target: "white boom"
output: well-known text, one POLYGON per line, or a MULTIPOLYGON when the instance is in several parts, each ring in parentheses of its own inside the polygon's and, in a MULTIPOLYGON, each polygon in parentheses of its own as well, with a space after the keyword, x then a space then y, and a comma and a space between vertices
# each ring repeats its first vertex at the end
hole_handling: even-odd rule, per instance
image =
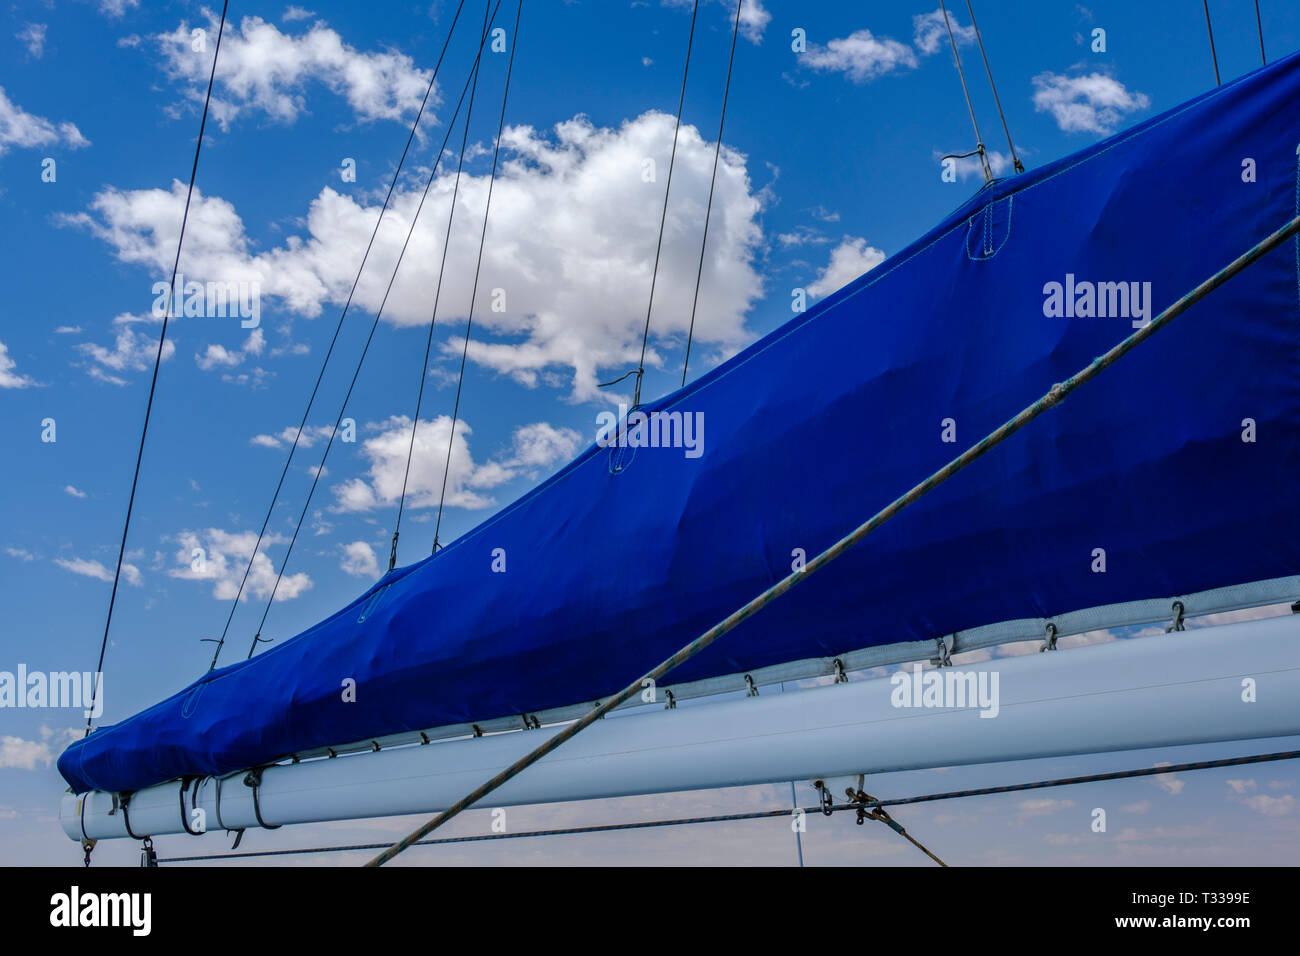
MULTIPOLYGON (((694 703, 671 709, 650 705, 611 715, 497 790, 483 806, 505 806, 700 789, 1300 734, 1300 616, 1292 615, 921 672, 942 681, 947 706, 925 706, 927 699, 908 701, 898 678, 867 679, 791 692, 694 703)), ((444 808, 536 746, 559 726, 273 766, 265 770, 258 795, 263 821, 272 825, 434 812, 444 808)), ((238 774, 221 783, 210 777, 196 783, 199 815, 192 814, 193 790, 184 797, 190 828, 202 817, 207 829, 257 827, 252 791, 238 774)), ((62 799, 60 824, 72 839, 126 837, 126 821, 112 794, 95 792, 62 799)), ((184 833, 179 783, 171 782, 134 793, 129 803, 130 827, 137 836, 184 833)), ((905 691, 910 695, 919 678, 909 673, 905 691)))

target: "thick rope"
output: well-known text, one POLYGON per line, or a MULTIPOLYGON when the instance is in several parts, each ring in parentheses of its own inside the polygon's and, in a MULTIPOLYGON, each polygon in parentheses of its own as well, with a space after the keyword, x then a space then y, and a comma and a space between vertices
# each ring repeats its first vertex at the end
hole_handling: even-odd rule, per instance
POLYGON ((379 307, 376 313, 319 464, 315 471, 311 485, 257 629, 253 637, 247 657, 252 658, 258 644, 266 642, 261 635, 308 510, 326 463, 377 328, 430 189, 441 163, 448 142, 473 78, 477 73, 490 27, 502 0, 497 0, 488 28, 484 29, 471 72, 467 77, 446 134, 433 163, 423 192, 379 307))
MULTIPOLYGON (((420 380, 409 442, 403 481, 390 549, 388 570, 392 571, 396 566, 398 542, 416 435, 422 407, 422 401, 428 374, 429 359, 450 242, 455 212, 476 96, 478 72, 476 67, 467 111, 453 188, 433 305, 429 324, 423 361, 420 367, 420 380)), ((485 20, 487 15, 487 10, 485 5, 485 20)))
POLYGON ((692 307, 682 374, 682 386, 686 384, 687 372, 692 341, 708 235, 726 113, 733 70, 739 23, 744 0, 738 0, 724 91, 712 170, 696 281, 692 303, 692 307))
POLYGON ((514 28, 510 41, 510 52, 489 181, 474 277, 468 312, 459 376, 451 421, 447 451, 432 549, 435 554, 439 547, 438 537, 442 519, 456 425, 458 418, 472 324, 494 186, 497 174, 501 142, 515 54, 518 45, 520 20, 523 0, 519 0, 514 28))
POLYGON ((217 642, 209 670, 215 669, 250 573, 298 446, 327 368, 381 224, 388 210, 395 188, 430 96, 466 0, 460 0, 445 41, 391 181, 382 207, 331 339, 321 367, 278 481, 220 638, 217 642))
POLYGON ((1203 0, 1203 4, 1213 63, 1216 80, 1216 87, 1221 85, 1219 68, 1217 62, 1217 57, 1208 6, 1208 0, 1203 0))
POLYGON ((982 41, 982 37, 974 15, 971 0, 966 0, 968 11, 976 37, 999 115, 1008 143, 1011 156, 1016 173, 1024 173, 1024 167, 1016 153, 1008 125, 993 78, 989 62, 982 41))
POLYGON ((1074 390, 1087 383, 1227 281, 1300 232, 1299 215, 1169 306, 1147 325, 1139 329, 1063 383, 1057 384, 1039 399, 807 563, 803 570, 794 572, 773 585, 648 672, 568 726, 365 865, 380 866, 578 734, 606 714, 640 692, 649 680, 657 684, 665 674, 710 647, 714 642, 779 597, 862 541, 880 526, 1065 399, 1074 390))
POLYGON ((697 19, 699 0, 694 0, 687 48, 672 147, 663 203, 647 311, 643 333, 643 340, 635 380, 633 408, 639 408, 642 382, 644 375, 644 365, 661 253, 676 153, 693 46, 693 38, 697 19))
POLYGON ((979 128, 959 55, 957 46, 944 0, 940 0, 941 9, 949 37, 950 43, 968 111, 974 130, 977 142, 977 147, 976 151, 979 155, 986 184, 993 180, 992 172, 987 158, 985 145, 979 128))
POLYGON ((170 282, 166 309, 164 313, 138 449, 106 618, 105 627, 92 684, 91 705, 87 713, 85 735, 90 735, 100 681, 123 564, 146 440, 175 292, 176 279, 204 135, 229 0, 224 0, 218 33, 194 156, 170 282))
MULTIPOLYGON (((1119 771, 984 788, 955 791, 857 803, 833 804, 831 811, 849 811, 906 805, 1111 781, 1115 780, 1216 769, 1300 758, 1300 750, 1289 751, 1119 771)), ((787 817, 800 813, 810 817, 824 812, 825 808, 818 807, 779 809, 718 815, 561 828, 440 838, 418 841, 415 846, 433 846, 553 836, 562 836, 787 817)), ((385 848, 387 844, 375 843, 188 856, 159 859, 160 863, 184 862, 371 850, 385 848)))

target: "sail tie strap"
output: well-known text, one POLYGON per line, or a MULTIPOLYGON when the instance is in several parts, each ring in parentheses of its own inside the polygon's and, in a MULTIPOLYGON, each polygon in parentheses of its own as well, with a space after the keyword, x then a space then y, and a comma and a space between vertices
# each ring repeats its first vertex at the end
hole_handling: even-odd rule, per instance
POLYGON ((280 828, 281 824, 273 825, 267 824, 263 819, 260 809, 259 791, 262 780, 262 774, 266 767, 255 767, 246 774, 243 783, 252 789, 254 815, 260 827, 270 830, 280 828))

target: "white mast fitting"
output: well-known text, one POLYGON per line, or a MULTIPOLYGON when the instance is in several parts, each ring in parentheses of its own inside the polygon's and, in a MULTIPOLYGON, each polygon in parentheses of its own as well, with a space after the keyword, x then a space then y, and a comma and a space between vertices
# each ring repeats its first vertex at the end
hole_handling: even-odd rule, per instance
MULTIPOLYGON (((508 806, 736 786, 1300 734, 1300 616, 1294 615, 991 661, 897 676, 664 709, 662 704, 633 708, 604 720, 493 793, 481 806, 508 806)), ((330 821, 435 811, 446 807, 560 729, 556 726, 272 766, 264 771, 257 795, 262 818, 269 825, 330 821)), ((174 781, 136 792, 129 801, 130 830, 138 836, 184 833, 196 804, 208 829, 258 827, 252 792, 240 773, 218 780, 204 777, 184 795, 187 818, 182 821, 180 784, 174 781)), ((115 794, 96 791, 62 798, 59 819, 71 839, 128 837, 125 818, 115 794)))

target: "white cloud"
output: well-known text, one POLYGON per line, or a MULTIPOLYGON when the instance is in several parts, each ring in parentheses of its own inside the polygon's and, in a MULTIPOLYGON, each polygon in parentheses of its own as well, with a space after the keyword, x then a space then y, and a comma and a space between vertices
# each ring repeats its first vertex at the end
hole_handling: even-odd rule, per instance
POLYGON ((54 756, 48 743, 32 741, 13 736, 0 736, 0 768, 35 770, 38 764, 48 767, 54 761, 54 756))
MULTIPOLYGON (((214 527, 199 531, 182 531, 176 539, 180 546, 174 555, 177 566, 168 571, 168 575, 176 579, 213 582, 212 596, 219 600, 232 600, 238 591, 257 539, 255 532, 228 532, 214 527)), ((288 542, 286 537, 266 533, 254 559, 240 600, 269 598, 274 587, 277 570, 266 550, 271 546, 288 542)), ((308 574, 301 572, 284 576, 276 593, 276 602, 291 600, 310 589, 314 584, 308 574)))
POLYGON ((139 7, 140 0, 100 0, 99 5, 100 11, 111 18, 120 18, 128 11, 139 7))
POLYGON ((832 241, 813 228, 802 224, 790 232, 778 234, 777 241, 784 247, 796 247, 808 245, 823 245, 832 241))
POLYGON ((15 34, 15 38, 26 46, 29 54, 34 58, 39 59, 43 56, 47 30, 47 25, 30 23, 22 30, 15 34))
POLYGON ((1105 135, 1112 132, 1127 114, 1146 109, 1150 106, 1150 97, 1143 93, 1130 91, 1118 80, 1099 72, 1084 75, 1068 76, 1044 71, 1033 78, 1034 93, 1033 100, 1036 112, 1049 112, 1063 132, 1090 132, 1105 135))
POLYGON ((59 326, 54 330, 55 334, 79 334, 84 331, 82 327, 78 326, 59 326))
MULTIPOLYGON (((271 448, 289 447, 293 442, 298 430, 296 426, 287 426, 277 434, 257 434, 249 442, 255 446, 271 448)), ((310 448, 319 441, 327 441, 334 429, 332 425, 312 426, 308 425, 303 428, 301 436, 298 440, 298 447, 304 449, 310 448)))
MULTIPOLYGON (((941 8, 926 14, 914 15, 913 20, 913 42, 917 50, 923 55, 932 55, 942 48, 951 47, 946 22, 941 8)), ((976 34, 973 27, 963 26, 953 12, 949 10, 948 19, 954 38, 959 46, 973 44, 976 40, 976 34)))
MULTIPOLYGON (((345 97, 358 119, 366 122, 383 119, 407 122, 415 115, 428 87, 430 73, 417 67, 410 56, 395 52, 362 52, 345 43, 337 32, 318 22, 303 34, 287 34, 257 16, 247 16, 236 27, 228 22, 221 47, 221 64, 210 108, 213 117, 225 130, 236 117, 248 111, 261 112, 278 122, 293 123, 306 108, 305 90, 310 82, 319 82, 338 95, 345 97)), ((154 37, 162 56, 162 66, 172 80, 187 84, 189 98, 201 102, 205 96, 212 58, 210 42, 201 52, 192 49, 192 25, 183 21, 175 30, 154 37)), ((215 37, 219 20, 208 12, 207 36, 215 37)), ((438 104, 436 87, 429 106, 438 104)))
POLYGON ((343 546, 343 557, 339 568, 350 575, 370 579, 377 579, 380 575, 379 565, 374 550, 367 542, 358 540, 347 544, 343 546))
POLYGON ((28 113, 10 100, 2 87, 0 87, 0 156, 12 147, 29 148, 54 145, 62 143, 71 148, 79 148, 91 145, 74 124, 67 122, 56 124, 42 117, 28 113))
MULTIPOLYGON (((496 503, 486 492, 522 474, 533 475, 574 455, 581 442, 581 435, 570 429, 558 429, 546 423, 525 424, 514 432, 511 451, 497 459, 478 464, 473 459, 467 440, 473 429, 462 419, 457 423, 446 485, 446 506, 473 509, 487 508, 496 503)), ((400 497, 411 440, 411 418, 396 416, 371 427, 380 433, 362 443, 361 452, 369 460, 368 479, 356 478, 334 487, 337 511, 364 511, 396 503, 400 497)), ((451 425, 450 416, 440 416, 430 421, 421 420, 415 438, 406 490, 407 508, 436 507, 441 496, 451 425)))
POLYGON ((1022 800, 1018 805, 1017 819, 1021 821, 1035 817, 1049 815, 1075 806, 1074 800, 1060 800, 1048 798, 1022 800))
POLYGON ((195 358, 196 363, 201 370, 210 371, 216 368, 233 368, 239 366, 247 357, 261 355, 265 348, 265 338, 261 327, 252 330, 242 346, 232 351, 219 344, 209 344, 203 353, 196 353, 195 358))
POLYGON ((285 22, 292 22, 310 19, 315 16, 314 12, 305 9, 295 5, 290 5, 285 11, 281 19, 285 22))
POLYGON ((1130 804, 1124 805, 1120 808, 1123 812, 1135 814, 1140 814, 1148 812, 1152 806, 1151 800, 1143 800, 1130 804))
MULTIPOLYGON (((147 370, 151 368, 157 355, 157 342, 148 336, 136 333, 128 327, 118 329, 113 349, 91 343, 81 343, 76 347, 92 362, 87 371, 92 377, 110 384, 121 386, 126 384, 126 380, 116 373, 147 370)), ((162 354, 163 361, 170 359, 175 354, 175 342, 169 339, 164 342, 162 354)))
POLYGON ((1295 797, 1289 794, 1279 798, 1262 794, 1249 797, 1242 801, 1251 809, 1265 816, 1280 816, 1292 814, 1296 807, 1295 797))
POLYGON ((799 57, 802 63, 816 70, 842 72, 853 82, 861 84, 900 69, 912 69, 918 66, 917 56, 910 46, 888 37, 877 38, 869 30, 863 29, 854 32, 847 37, 830 40, 824 47, 813 44, 799 57))
MULTIPOLYGON (((744 0, 740 13, 740 32, 746 39, 755 44, 760 43, 764 32, 771 19, 771 13, 764 8, 763 0, 744 0)), ((730 27, 734 21, 736 10, 736 0, 717 0, 715 1, 726 10, 727 24, 730 27)), ((693 0, 663 0, 664 6, 691 8, 693 0)))
POLYGON ((78 489, 74 486, 69 484, 63 489, 66 494, 76 498, 83 499, 87 497, 87 493, 78 489))
POLYGON ((34 560, 35 556, 29 551, 25 549, 10 547, 6 546, 4 549, 5 553, 12 557, 25 562, 30 562, 34 560))
POLYGON ((9 356, 7 347, 4 342, 0 342, 0 388, 22 388, 35 386, 39 384, 29 377, 16 373, 16 362, 9 356))
MULTIPOLYGON (((1155 783, 1171 795, 1177 795, 1181 793, 1185 786, 1185 781, 1178 779, 1174 773, 1156 774, 1152 779, 1155 783)), ((1170 762, 1159 762, 1153 765, 1157 768, 1166 766, 1170 766, 1170 762)))
MULTIPOLYGON (((555 369, 571 368, 574 399, 610 398, 596 390, 600 369, 623 371, 639 354, 675 118, 649 111, 616 129, 596 127, 583 116, 561 123, 551 136, 528 127, 509 127, 502 138, 508 151, 494 193, 469 358, 532 387, 555 369), (656 160, 657 182, 642 181, 643 159, 656 160), (505 291, 504 312, 492 311, 495 289, 505 291)), ((380 209, 325 187, 307 210, 304 236, 293 236, 280 247, 256 253, 232 204, 196 190, 186 233, 187 279, 257 283, 263 296, 277 297, 291 310, 310 317, 344 301, 380 209)), ((749 341, 744 314, 761 293, 761 280, 753 264, 761 239, 759 198, 752 193, 744 156, 724 147, 721 156, 694 339, 734 351, 749 341)), ((654 343, 666 339, 676 354, 687 331, 714 148, 692 126, 680 132, 647 364, 665 364, 654 343)), ((118 259, 162 273, 171 265, 186 187, 175 181, 170 190, 102 191, 88 211, 62 220, 88 229, 113 247, 118 259)), ((435 284, 453 178, 449 172, 436 180, 384 312, 393 324, 424 326, 429 320, 429 293, 435 284)), ((476 222, 481 222, 489 177, 464 175, 443 287, 438 324, 451 327, 466 314, 478 249, 476 222)), ((417 191, 397 191, 353 301, 362 309, 377 310, 419 200, 417 191)))
MULTIPOLYGON (((109 583, 113 581, 113 571, 97 560, 77 558, 68 559, 56 558, 55 563, 66 570, 76 574, 109 583)), ((129 584, 137 587, 142 585, 142 577, 137 567, 124 561, 122 565, 122 578, 129 584)))
POLYGON ((808 293, 819 298, 832 293, 882 263, 886 257, 883 251, 868 244, 865 238, 846 236, 832 252, 829 263, 816 280, 807 286, 808 293))

